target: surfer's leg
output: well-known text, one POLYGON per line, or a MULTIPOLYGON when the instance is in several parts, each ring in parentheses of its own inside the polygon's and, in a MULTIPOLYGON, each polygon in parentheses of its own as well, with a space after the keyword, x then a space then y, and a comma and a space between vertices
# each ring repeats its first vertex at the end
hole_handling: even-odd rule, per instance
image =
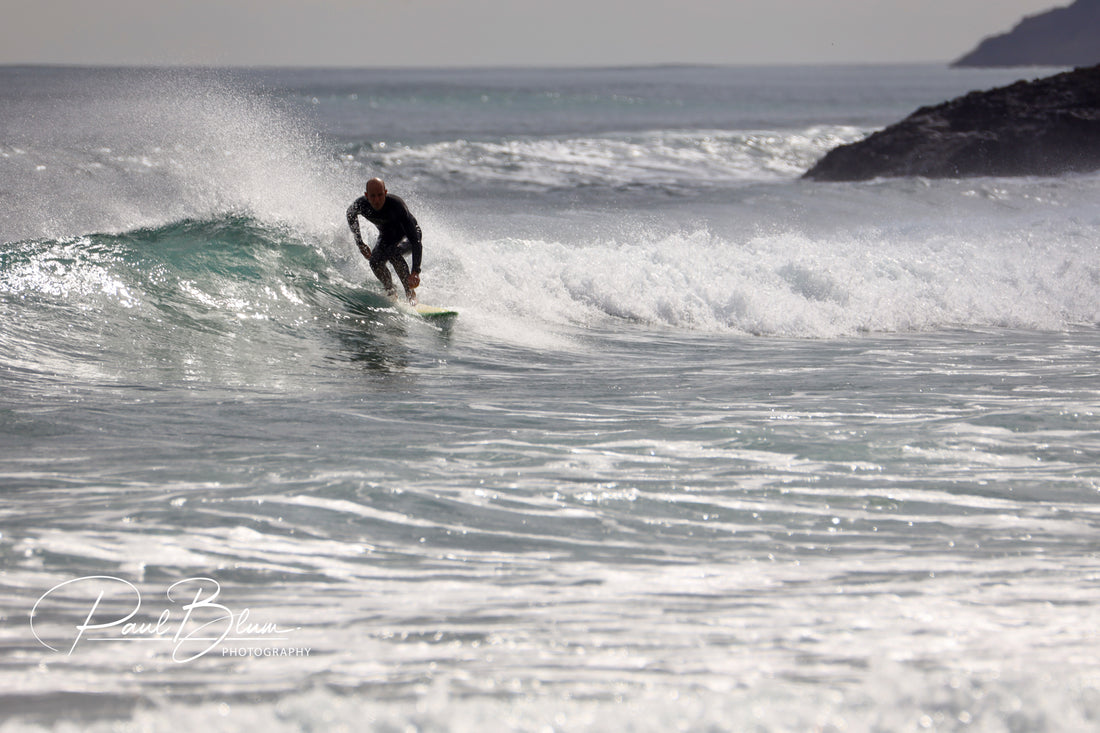
POLYGON ((387 264, 391 257, 396 255, 388 248, 376 245, 369 260, 370 267, 390 297, 395 297, 397 293, 392 280, 387 264))
POLYGON ((415 292, 406 285, 410 272, 408 265, 403 257, 397 251, 393 255, 390 259, 399 280, 404 287, 406 297, 411 301, 415 301, 415 292))

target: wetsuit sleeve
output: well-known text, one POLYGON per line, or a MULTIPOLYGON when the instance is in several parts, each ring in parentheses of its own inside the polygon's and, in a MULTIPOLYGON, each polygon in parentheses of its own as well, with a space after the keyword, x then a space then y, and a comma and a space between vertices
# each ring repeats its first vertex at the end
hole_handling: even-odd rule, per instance
POLYGON ((421 268, 422 252, 422 231, 417 221, 408 209, 407 205, 402 202, 402 216, 403 220, 402 225, 405 235, 410 244, 410 249, 412 256, 412 272, 419 273, 421 268))
POLYGON ((419 225, 414 223, 412 228, 416 236, 411 233, 407 233, 408 238, 411 245, 412 263, 412 272, 419 273, 421 269, 422 249, 422 233, 419 225))
POLYGON ((346 216, 348 225, 354 236, 357 243, 362 242, 362 238, 359 220, 359 211, 357 202, 353 202, 347 210, 346 216))

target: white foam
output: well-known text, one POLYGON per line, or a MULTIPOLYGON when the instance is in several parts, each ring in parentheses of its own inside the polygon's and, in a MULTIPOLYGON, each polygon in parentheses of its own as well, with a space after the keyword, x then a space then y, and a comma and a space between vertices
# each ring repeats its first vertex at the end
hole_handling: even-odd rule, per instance
POLYGON ((799 176, 830 148, 862 137, 866 131, 847 126, 817 126, 802 130, 668 130, 629 134, 606 134, 597 136, 540 138, 513 137, 488 141, 451 140, 418 145, 386 146, 368 152, 368 156, 384 168, 401 167, 405 175, 431 185, 441 181, 528 190, 582 187, 627 188, 641 185, 691 189, 734 182, 789 179, 799 176))
POLYGON ((761 233, 739 242, 701 229, 626 241, 614 239, 570 244, 554 240, 510 239, 464 242, 458 237, 437 239, 434 253, 444 264, 432 274, 455 305, 544 325, 587 325, 610 318, 690 330, 802 337, 830 337, 860 333, 923 330, 945 327, 1019 327, 1057 329, 1072 324, 1100 321, 1100 274, 1090 240, 1066 238, 1053 231, 1049 237, 1003 232, 939 232, 931 225, 907 232, 870 229, 815 234, 792 230, 761 233))

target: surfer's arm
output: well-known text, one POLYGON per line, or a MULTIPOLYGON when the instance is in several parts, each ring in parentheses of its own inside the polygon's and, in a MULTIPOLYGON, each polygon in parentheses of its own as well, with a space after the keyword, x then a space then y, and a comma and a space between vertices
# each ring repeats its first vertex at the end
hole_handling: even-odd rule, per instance
POLYGON ((358 220, 358 209, 354 202, 348 207, 346 214, 347 223, 354 237, 357 244, 362 244, 362 239, 359 221, 358 220))
POLYGON ((411 231, 408 236, 412 258, 412 262, 411 273, 419 273, 421 269, 422 249, 422 233, 420 227, 414 223, 411 231))
POLYGON ((369 258, 371 254, 371 250, 364 242, 362 238, 359 220, 359 211, 357 205, 354 203, 348 208, 346 216, 349 227, 353 235, 358 248, 365 257, 369 258))
POLYGON ((421 268, 422 250, 422 231, 417 221, 402 200, 399 211, 402 229, 410 246, 410 251, 412 255, 412 265, 411 272, 415 273, 419 273, 421 268))

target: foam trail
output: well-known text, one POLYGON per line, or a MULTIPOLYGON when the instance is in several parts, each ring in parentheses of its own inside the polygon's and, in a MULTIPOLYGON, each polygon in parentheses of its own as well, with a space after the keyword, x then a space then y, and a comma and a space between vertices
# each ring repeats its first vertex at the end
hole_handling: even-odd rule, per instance
POLYGON ((980 221, 972 230, 942 233, 921 229, 867 227, 812 234, 796 229, 762 232, 740 239, 699 229, 677 232, 653 231, 647 236, 574 243, 535 238, 445 242, 434 280, 463 306, 528 323, 583 325, 611 318, 687 330, 823 338, 870 332, 920 331, 943 327, 1014 327, 1052 329, 1100 321, 1100 275, 1092 239, 1069 236, 1055 227, 1042 232, 982 230, 980 221), (479 261, 503 263, 501 267, 466 268, 473 251, 479 261))

